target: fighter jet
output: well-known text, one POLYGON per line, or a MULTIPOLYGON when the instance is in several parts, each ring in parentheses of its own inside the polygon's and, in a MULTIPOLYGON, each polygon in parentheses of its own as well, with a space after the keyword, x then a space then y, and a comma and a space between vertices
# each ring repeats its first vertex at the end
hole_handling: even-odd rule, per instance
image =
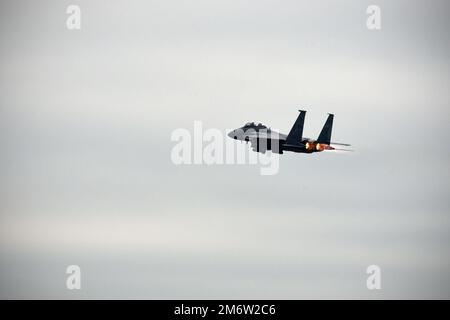
POLYGON ((321 152, 325 150, 341 150, 350 151, 352 150, 337 149, 331 145, 349 146, 351 144, 331 142, 331 137, 334 115, 330 113, 317 139, 316 140, 303 137, 303 129, 306 111, 299 110, 300 113, 288 135, 273 131, 262 124, 248 123, 242 127, 232 131, 227 135, 233 139, 250 142, 253 151, 264 153, 268 150, 281 154, 285 151, 289 151, 299 153, 309 153, 321 152))

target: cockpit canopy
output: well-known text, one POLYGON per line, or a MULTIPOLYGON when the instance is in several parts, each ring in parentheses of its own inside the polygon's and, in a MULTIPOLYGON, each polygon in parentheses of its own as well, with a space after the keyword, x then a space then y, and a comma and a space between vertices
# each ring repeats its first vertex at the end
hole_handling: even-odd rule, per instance
POLYGON ((262 129, 267 128, 266 126, 260 123, 257 124, 257 126, 254 122, 250 122, 245 124, 244 128, 253 128, 262 129))

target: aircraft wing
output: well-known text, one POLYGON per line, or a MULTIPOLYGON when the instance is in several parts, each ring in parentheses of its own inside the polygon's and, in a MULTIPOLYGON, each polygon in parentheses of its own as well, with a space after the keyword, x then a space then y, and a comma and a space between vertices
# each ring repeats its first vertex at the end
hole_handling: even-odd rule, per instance
POLYGON ((272 150, 273 152, 280 153, 279 150, 281 150, 280 147, 280 140, 278 139, 273 139, 264 137, 264 138, 260 137, 258 138, 253 138, 249 139, 249 141, 251 145, 251 149, 256 152, 260 152, 264 153, 268 150, 272 150))

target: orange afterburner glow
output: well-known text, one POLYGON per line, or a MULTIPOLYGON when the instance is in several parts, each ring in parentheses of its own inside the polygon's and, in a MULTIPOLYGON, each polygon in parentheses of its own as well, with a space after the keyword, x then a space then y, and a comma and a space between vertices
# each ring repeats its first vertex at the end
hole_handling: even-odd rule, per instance
POLYGON ((306 150, 311 151, 316 150, 314 151, 320 152, 326 150, 334 150, 334 148, 327 144, 318 143, 314 141, 308 141, 307 143, 306 141, 305 148, 306 150))

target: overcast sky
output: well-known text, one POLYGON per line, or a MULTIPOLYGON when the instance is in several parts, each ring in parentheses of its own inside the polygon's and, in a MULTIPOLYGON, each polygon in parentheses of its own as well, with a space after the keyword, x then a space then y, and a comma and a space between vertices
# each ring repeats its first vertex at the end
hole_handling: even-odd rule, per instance
POLYGON ((450 242, 449 163, 450 45, 447 1, 206 1, 19 1, 2 1, 0 9, 0 149, 0 298, 133 298, 168 299, 229 298, 280 299, 327 298, 450 298, 450 242), (288 133, 300 109, 307 109, 304 135, 316 139, 329 111, 335 114, 332 141, 352 143, 353 153, 282 154, 279 174, 261 177, 258 165, 174 165, 171 160, 171 133, 179 127, 192 131, 195 119, 203 122, 203 128, 233 129, 253 120, 288 133), (66 290, 66 266, 78 264, 82 271, 82 290, 66 290), (373 264, 381 266, 382 290, 366 289, 366 267, 373 264), (81 30, 66 29, 66 7, 72 3, 81 7, 81 30), (367 30, 367 8, 371 3, 381 7, 381 30, 367 30))

